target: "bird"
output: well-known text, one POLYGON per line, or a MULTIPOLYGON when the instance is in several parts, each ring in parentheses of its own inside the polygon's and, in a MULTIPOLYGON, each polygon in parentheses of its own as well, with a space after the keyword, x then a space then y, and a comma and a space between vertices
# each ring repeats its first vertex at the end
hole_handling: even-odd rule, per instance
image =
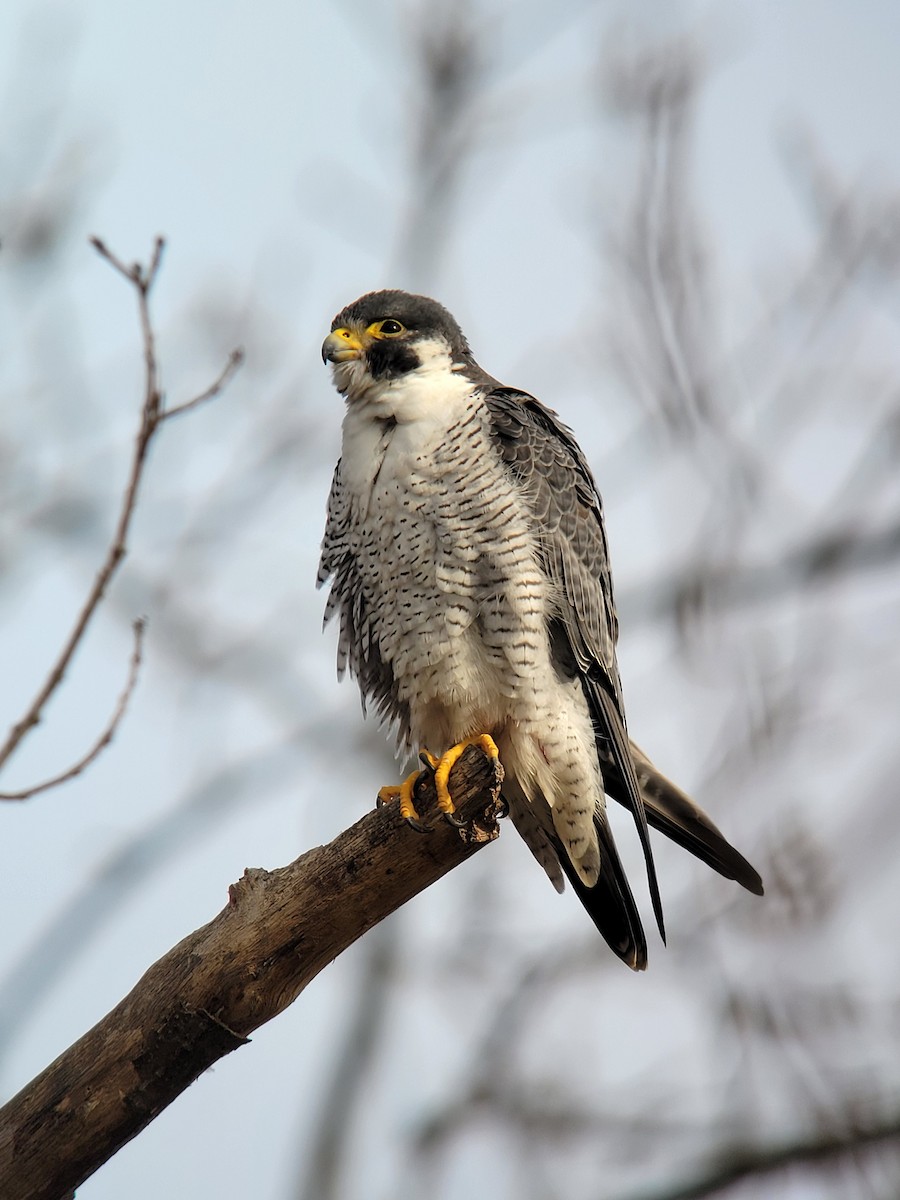
MULTIPOLYGON (((447 309, 431 298, 396 289, 367 292, 336 315, 321 354, 345 403, 341 454, 332 478, 317 584, 330 584, 324 620, 338 617, 337 674, 355 676, 363 698, 407 751, 422 751, 434 771, 439 806, 452 818, 449 771, 466 746, 476 743, 504 766, 503 798, 513 825, 559 892, 569 883, 613 953, 635 971, 647 965, 647 937, 608 821, 607 796, 630 808, 643 851, 653 912, 664 943, 665 926, 648 825, 658 829, 724 876, 761 896, 762 878, 693 801, 662 774, 628 735, 616 650, 618 627, 602 503, 593 475, 573 433, 550 408, 525 391, 503 385, 479 366, 459 325, 447 309)), ((381 789, 380 800, 399 798, 401 815, 416 826, 415 771, 400 786, 381 789)))

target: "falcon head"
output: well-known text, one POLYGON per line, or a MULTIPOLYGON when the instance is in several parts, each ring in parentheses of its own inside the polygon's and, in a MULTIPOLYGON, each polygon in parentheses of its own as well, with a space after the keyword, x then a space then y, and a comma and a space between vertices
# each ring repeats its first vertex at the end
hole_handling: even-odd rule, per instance
POLYGON ((331 331, 322 346, 323 361, 332 364, 335 387, 350 400, 378 400, 388 395, 395 383, 418 376, 433 378, 436 372, 460 373, 479 382, 485 378, 473 358, 466 339, 454 318, 444 307, 430 298, 397 290, 386 290, 366 294, 346 307, 333 319, 331 331))

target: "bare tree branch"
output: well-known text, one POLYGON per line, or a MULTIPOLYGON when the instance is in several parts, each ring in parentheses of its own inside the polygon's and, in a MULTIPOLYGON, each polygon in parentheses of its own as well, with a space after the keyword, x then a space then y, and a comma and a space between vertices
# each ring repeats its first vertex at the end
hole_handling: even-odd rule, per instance
POLYGON ((133 622, 134 643, 127 680, 108 723, 101 735, 85 755, 65 771, 49 779, 20 791, 5 793, 0 791, 0 800, 25 800, 36 794, 56 787, 74 778, 87 768, 112 741, 118 727, 124 716, 137 682, 142 658, 143 636, 146 623, 142 617, 133 622))
MULTIPOLYGON (((22 718, 13 726, 5 742, 0 748, 0 768, 6 762, 29 732, 40 722, 43 709, 62 681, 74 654, 111 581, 127 553, 127 540, 150 443, 158 428, 167 417, 180 414, 217 395, 239 366, 242 356, 239 350, 233 351, 221 373, 212 384, 195 398, 167 411, 164 407, 159 387, 155 338, 149 310, 150 295, 159 271, 164 245, 163 238, 156 238, 149 266, 145 268, 138 263, 128 266, 95 237, 90 240, 99 254, 134 287, 137 295, 145 365, 145 383, 141 418, 128 479, 117 524, 107 554, 72 630, 49 674, 22 718)), ((69 779, 87 764, 65 771, 52 782, 22 791, 30 796, 69 779)), ((0 799, 24 799, 24 794, 10 793, 0 799)))
MULTIPOLYGON (((22 1031, 71 966, 123 908, 129 897, 139 892, 165 864, 170 864, 178 854, 189 852, 204 836, 212 821, 219 830, 241 806, 264 795, 276 794, 285 779, 295 776, 298 768, 300 739, 306 737, 324 746, 324 730, 303 728, 267 747, 254 750, 240 759, 216 765, 203 779, 190 786, 172 806, 162 806, 148 825, 134 832, 90 869, 49 920, 40 933, 10 965, 0 981, 0 1076, 10 1051, 18 1044, 22 1031)), ((315 770, 326 770, 324 748, 321 763, 315 762, 315 770)), ((304 767, 312 771, 313 763, 307 751, 304 767)))
POLYGON ((887 522, 882 528, 869 531, 837 528, 816 533, 804 544, 767 563, 716 566, 700 565, 695 572, 681 570, 677 576, 620 592, 620 605, 630 624, 661 620, 694 606, 721 609, 774 600, 801 588, 892 565, 900 555, 900 522, 887 522))
POLYGON ((243 361, 243 352, 239 347, 230 352, 228 359, 217 377, 205 390, 189 400, 170 408, 166 408, 161 414, 161 420, 167 420, 193 410, 217 396, 230 380, 243 361))
POLYGON ((890 1143, 900 1143, 900 1114, 895 1114, 880 1121, 775 1145, 755 1147, 735 1146, 720 1150, 709 1172, 675 1187, 635 1194, 628 1200, 699 1200, 721 1194, 745 1179, 773 1175, 799 1164, 824 1166, 834 1160, 852 1155, 862 1149, 890 1143))
POLYGON ((454 789, 464 829, 448 824, 437 813, 432 780, 423 789, 429 834, 420 837, 401 819, 396 804, 372 811, 326 846, 312 849, 288 866, 271 872, 251 868, 229 889, 229 903, 210 923, 189 935, 153 965, 121 1003, 0 1110, 0 1194, 11 1200, 57 1200, 82 1182, 151 1121, 215 1061, 246 1043, 251 1032, 283 1011, 328 963, 386 916, 498 836, 502 768, 471 747, 454 769, 454 789))

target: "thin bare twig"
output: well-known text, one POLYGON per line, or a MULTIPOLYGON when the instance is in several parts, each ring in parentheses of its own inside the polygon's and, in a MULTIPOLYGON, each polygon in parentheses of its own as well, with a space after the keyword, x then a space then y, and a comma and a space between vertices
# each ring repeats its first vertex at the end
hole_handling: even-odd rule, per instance
MULTIPOLYGON (((149 265, 145 268, 139 263, 128 265, 114 254, 99 238, 93 237, 91 243, 100 255, 136 289, 145 365, 145 381, 140 423, 128 479, 116 527, 104 561, 96 577, 70 634, 43 684, 22 718, 12 728, 0 750, 0 768, 7 761, 25 737, 40 721, 44 707, 61 683, 77 648, 113 577, 127 553, 127 541, 150 441, 166 417, 180 414, 216 396, 226 384, 242 361, 240 350, 232 352, 225 367, 215 381, 198 396, 168 411, 164 407, 160 390, 154 332, 149 309, 150 294, 160 269, 165 242, 159 236, 155 241, 149 265)), ((81 762, 51 783, 24 790, 26 795, 31 795, 69 779, 88 764, 81 762)), ((11 793, 7 795, 0 794, 0 799, 23 799, 23 794, 11 793)), ((100 750, 109 742, 101 738, 100 750)))
POLYGON ((230 352, 226 363, 214 381, 202 392, 191 399, 173 407, 164 409, 160 416, 160 420, 167 420, 181 415, 196 408, 217 396, 230 380, 244 360, 244 354, 242 348, 236 348, 230 352))
POLYGON ((84 756, 63 772, 43 782, 15 792, 0 792, 0 800, 8 801, 25 800, 41 792, 49 790, 74 778, 90 765, 111 742, 124 716, 137 682, 142 659, 143 637, 146 625, 145 617, 133 621, 134 642, 127 679, 110 719, 102 733, 84 756))

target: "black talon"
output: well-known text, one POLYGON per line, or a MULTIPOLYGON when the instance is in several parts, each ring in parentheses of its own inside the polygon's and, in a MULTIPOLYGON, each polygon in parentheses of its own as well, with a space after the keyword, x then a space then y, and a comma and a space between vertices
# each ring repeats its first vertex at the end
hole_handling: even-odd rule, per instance
POLYGON ((461 829, 467 828, 468 822, 458 817, 453 813, 444 813, 445 820, 456 828, 461 829))
POLYGON ((429 828, 416 818, 412 817, 405 818, 408 825, 417 832, 421 834, 426 834, 430 833, 429 828))

